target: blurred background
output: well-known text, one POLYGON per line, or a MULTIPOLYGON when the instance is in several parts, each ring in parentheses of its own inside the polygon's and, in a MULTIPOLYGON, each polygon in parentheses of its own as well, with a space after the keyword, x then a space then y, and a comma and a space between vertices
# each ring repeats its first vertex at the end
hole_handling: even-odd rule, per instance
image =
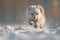
POLYGON ((43 6, 45 10, 45 13, 47 21, 53 24, 56 23, 60 24, 60 0, 0 0, 0 24, 24 24, 25 17, 25 13, 26 9, 29 5, 34 5, 38 4, 43 6))

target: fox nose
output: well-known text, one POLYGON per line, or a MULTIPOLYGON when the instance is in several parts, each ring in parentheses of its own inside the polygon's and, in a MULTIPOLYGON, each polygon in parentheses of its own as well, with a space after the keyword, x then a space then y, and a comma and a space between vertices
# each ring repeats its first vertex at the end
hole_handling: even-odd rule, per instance
POLYGON ((34 15, 34 20, 36 18, 34 15))
POLYGON ((37 19, 36 15, 35 17, 34 15, 34 19, 37 19))
POLYGON ((33 18, 32 16, 33 20, 37 19, 37 16, 33 16, 33 18))

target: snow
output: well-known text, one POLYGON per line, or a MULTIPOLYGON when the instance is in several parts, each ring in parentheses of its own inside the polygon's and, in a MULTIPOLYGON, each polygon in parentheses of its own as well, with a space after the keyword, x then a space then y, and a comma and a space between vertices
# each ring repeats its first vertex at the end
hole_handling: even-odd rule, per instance
MULTIPOLYGON (((56 29, 52 28, 52 29, 46 26, 42 29, 38 28, 35 28, 31 26, 27 25, 28 26, 24 25, 23 26, 21 25, 16 26, 6 25, 7 29, 6 28, 6 33, 3 29, 1 25, 0 28, 0 40, 60 40, 60 30, 59 32, 60 28, 59 25, 56 29)), ((50 24, 49 26, 51 26, 50 24)))

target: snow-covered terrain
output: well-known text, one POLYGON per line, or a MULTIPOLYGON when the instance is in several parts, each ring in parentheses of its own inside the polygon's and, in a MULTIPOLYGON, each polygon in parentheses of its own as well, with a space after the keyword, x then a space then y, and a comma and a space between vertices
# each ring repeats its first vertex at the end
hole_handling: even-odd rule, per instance
POLYGON ((7 27, 6 31, 4 30, 3 29, 1 25, 0 28, 0 40, 60 40, 60 27, 59 26, 55 28, 54 27, 50 28, 46 26, 51 26, 49 25, 45 26, 43 29, 35 28, 31 26, 27 25, 26 27, 26 25, 20 26, 22 25, 16 26, 6 25, 6 29, 7 27))

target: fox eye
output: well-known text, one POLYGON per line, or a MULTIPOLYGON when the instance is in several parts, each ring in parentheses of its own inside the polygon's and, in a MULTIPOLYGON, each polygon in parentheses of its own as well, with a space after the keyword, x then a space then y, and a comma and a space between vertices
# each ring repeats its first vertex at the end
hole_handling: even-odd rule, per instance
POLYGON ((31 15, 34 15, 32 12, 31 15))
POLYGON ((38 13, 35 14, 38 15, 38 13))

